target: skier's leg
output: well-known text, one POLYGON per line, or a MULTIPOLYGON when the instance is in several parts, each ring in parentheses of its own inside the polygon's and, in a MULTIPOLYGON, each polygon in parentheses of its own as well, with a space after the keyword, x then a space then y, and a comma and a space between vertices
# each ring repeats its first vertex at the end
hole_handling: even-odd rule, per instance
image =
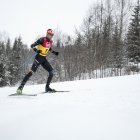
POLYGON ((32 71, 29 71, 29 73, 25 75, 25 76, 22 81, 20 87, 22 87, 22 90, 24 86, 28 80, 32 75, 32 71))
POLYGON ((44 61, 46 62, 42 63, 42 67, 49 72, 49 74, 46 85, 45 89, 47 92, 48 88, 50 91, 51 89, 49 86, 52 80, 54 74, 53 73, 53 69, 49 62, 46 60, 44 61))
POLYGON ((49 86, 52 80, 53 76, 53 70, 51 71, 49 71, 49 75, 47 80, 46 87, 50 87, 49 86))
POLYGON ((33 74, 35 71, 36 73, 37 68, 39 67, 40 63, 35 59, 30 71, 27 75, 26 74, 22 81, 20 86, 18 87, 17 92, 18 93, 22 93, 23 88, 26 83, 33 74))

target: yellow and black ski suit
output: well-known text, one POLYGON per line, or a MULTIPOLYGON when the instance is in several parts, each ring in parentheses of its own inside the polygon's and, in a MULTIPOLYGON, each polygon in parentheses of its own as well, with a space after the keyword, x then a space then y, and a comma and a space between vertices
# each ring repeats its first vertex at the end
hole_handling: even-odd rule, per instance
POLYGON ((52 44, 53 42, 46 37, 43 37, 41 38, 31 45, 31 47, 37 54, 34 60, 33 64, 31 68, 31 70, 24 78, 21 84, 22 87, 24 87, 24 86, 28 80, 37 69, 40 65, 46 70, 50 73, 49 74, 46 85, 46 88, 48 88, 50 84, 53 77, 53 69, 49 62, 47 61, 46 56, 48 53, 50 51, 56 55, 58 55, 58 52, 53 51, 52 48, 52 44))

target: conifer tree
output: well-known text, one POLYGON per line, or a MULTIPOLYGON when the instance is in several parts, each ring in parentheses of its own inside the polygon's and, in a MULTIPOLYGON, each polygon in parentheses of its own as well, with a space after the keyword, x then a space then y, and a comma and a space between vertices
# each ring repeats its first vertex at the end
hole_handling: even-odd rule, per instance
POLYGON ((134 9, 130 25, 129 24, 129 28, 127 36, 127 52, 128 58, 130 62, 139 63, 140 61, 140 5, 139 0, 138 1, 136 7, 134 9))

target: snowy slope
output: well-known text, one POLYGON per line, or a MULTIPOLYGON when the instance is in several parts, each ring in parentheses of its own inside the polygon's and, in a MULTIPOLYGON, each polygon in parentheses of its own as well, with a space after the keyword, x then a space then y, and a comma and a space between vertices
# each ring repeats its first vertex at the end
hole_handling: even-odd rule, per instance
POLYGON ((8 94, 14 93, 17 88, 0 88, 0 140, 140 140, 140 75, 136 75, 134 76, 129 76, 112 78, 98 79, 79 81, 70 82, 54 83, 50 86, 58 90, 70 90, 71 92, 64 93, 46 94, 42 95, 37 93, 44 91, 44 85, 25 86, 24 92, 32 94, 36 93, 39 95, 36 97, 8 97, 8 94))

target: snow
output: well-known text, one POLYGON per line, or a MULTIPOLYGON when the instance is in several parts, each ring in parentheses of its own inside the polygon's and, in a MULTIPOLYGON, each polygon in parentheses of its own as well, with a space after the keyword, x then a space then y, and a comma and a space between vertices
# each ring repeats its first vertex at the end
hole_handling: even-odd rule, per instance
POLYGON ((140 75, 133 75, 135 76, 114 77, 110 78, 98 79, 82 80, 78 81, 68 82, 53 83, 50 87, 60 90, 70 90, 70 92, 49 94, 38 94, 44 90, 44 85, 25 86, 24 93, 34 94, 36 93, 39 95, 35 97, 11 97, 7 95, 14 93, 17 87, 12 87, 0 88, 0 140, 139 140, 140 138, 140 85, 140 75))

